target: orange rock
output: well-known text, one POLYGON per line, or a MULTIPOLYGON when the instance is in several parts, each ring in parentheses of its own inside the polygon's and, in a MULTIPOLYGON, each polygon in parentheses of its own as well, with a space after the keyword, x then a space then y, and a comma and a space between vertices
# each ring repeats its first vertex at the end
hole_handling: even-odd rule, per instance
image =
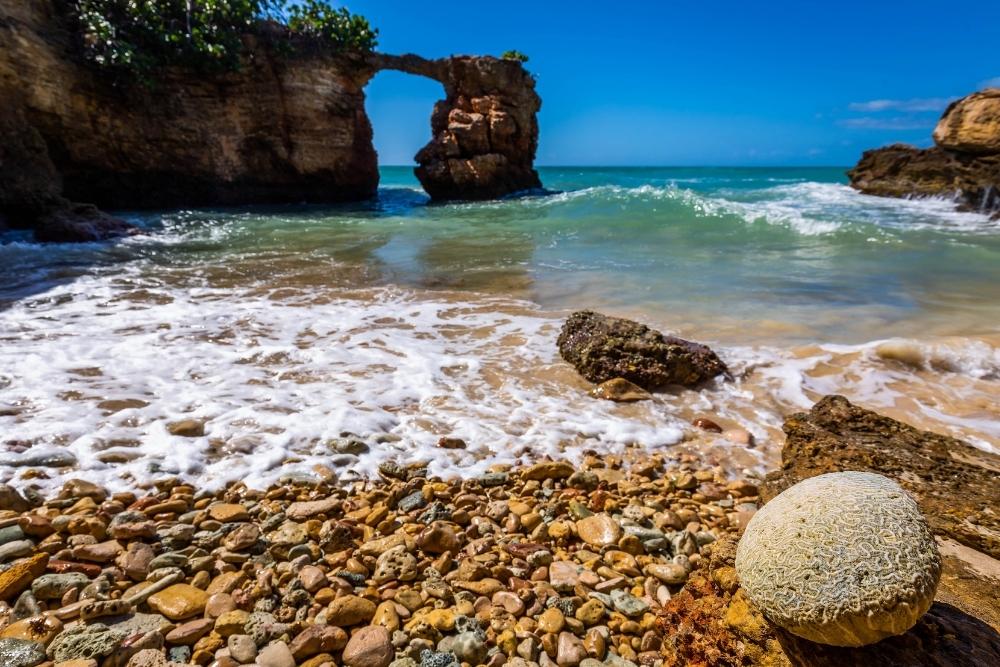
POLYGON ((49 554, 41 553, 26 559, 15 562, 10 568, 0 574, 0 600, 9 601, 18 595, 31 585, 32 581, 44 573, 49 559, 49 554))

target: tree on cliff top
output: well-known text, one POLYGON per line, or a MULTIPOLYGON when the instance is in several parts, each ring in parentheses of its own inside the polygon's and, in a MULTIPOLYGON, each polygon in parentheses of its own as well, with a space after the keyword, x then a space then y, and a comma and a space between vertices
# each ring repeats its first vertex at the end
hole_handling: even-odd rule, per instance
POLYGON ((245 49, 244 40, 246 35, 260 34, 266 25, 285 24, 282 47, 294 47, 297 42, 307 40, 332 52, 371 51, 377 45, 377 33, 363 16, 353 15, 344 8, 335 8, 320 0, 308 0, 291 5, 285 0, 80 0, 71 0, 71 12, 78 22, 85 58, 104 69, 132 74, 149 81, 157 69, 168 66, 182 66, 207 71, 221 71, 238 68, 245 49))

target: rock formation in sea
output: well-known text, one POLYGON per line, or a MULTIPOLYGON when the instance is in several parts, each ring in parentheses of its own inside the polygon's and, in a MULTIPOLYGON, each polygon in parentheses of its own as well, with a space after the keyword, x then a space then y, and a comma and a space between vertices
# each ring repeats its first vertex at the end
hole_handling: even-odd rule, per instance
POLYGON ((899 144, 866 151, 857 165, 848 172, 851 186, 867 194, 895 197, 924 197, 939 196, 954 197, 962 210, 983 211, 1000 217, 1000 88, 992 88, 974 93, 951 104, 943 114, 933 133, 935 146, 925 149, 899 144))
POLYGON ((439 80, 447 97, 435 106, 432 117, 433 140, 419 153, 417 175, 434 199, 483 199, 541 186, 533 166, 538 130, 535 115, 540 105, 532 77, 518 61, 464 56, 430 60, 411 55, 361 54, 330 55, 313 49, 292 55, 274 47, 265 35, 246 39, 247 52, 239 70, 210 76, 181 68, 162 72, 153 86, 114 81, 75 57, 73 25, 55 1, 0 0, 0 94, 5 99, 0 115, 0 227, 49 228, 37 236, 50 240, 91 240, 92 236, 123 234, 129 228, 122 222, 71 202, 87 202, 109 209, 307 201, 316 202, 363 200, 375 195, 379 178, 372 128, 364 108, 364 86, 381 70, 394 69, 439 80))

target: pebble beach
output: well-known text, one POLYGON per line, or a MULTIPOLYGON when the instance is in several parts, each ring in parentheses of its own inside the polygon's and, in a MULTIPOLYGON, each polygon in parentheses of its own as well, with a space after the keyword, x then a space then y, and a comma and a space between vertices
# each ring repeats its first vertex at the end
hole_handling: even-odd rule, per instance
POLYGON ((75 480, 35 509, 10 487, 4 488, 0 556, 4 560, 26 557, 0 575, 3 623, 0 651, 6 665, 155 667, 170 664, 279 667, 348 665, 357 667, 473 665, 662 665, 661 612, 717 539, 735 533, 758 508, 757 488, 751 481, 732 481, 691 461, 669 461, 634 451, 623 457, 589 456, 579 462, 545 461, 526 467, 496 470, 464 480, 427 477, 425 468, 383 464, 379 479, 344 487, 290 482, 259 492, 238 484, 214 496, 168 479, 145 494, 109 493, 94 484, 75 480))

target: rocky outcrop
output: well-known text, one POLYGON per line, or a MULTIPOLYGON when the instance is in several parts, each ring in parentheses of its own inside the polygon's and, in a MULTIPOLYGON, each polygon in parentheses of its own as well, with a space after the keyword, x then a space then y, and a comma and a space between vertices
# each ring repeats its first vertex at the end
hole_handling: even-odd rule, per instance
POLYGON ((1000 89, 987 89, 956 101, 945 111, 933 134, 936 145, 925 150, 902 144, 866 151, 857 165, 848 172, 851 186, 866 194, 894 197, 920 197, 943 196, 955 198, 961 210, 983 211, 1000 216, 1000 89))
MULTIPOLYGON (((184 70, 162 72, 153 86, 116 83, 76 58, 72 26, 55 1, 0 0, 0 93, 5 101, 0 123, 0 225, 40 229, 49 217, 48 228, 62 230, 62 241, 79 231, 81 240, 89 240, 93 234, 121 234, 124 224, 70 203, 83 200, 110 209, 306 201, 325 202, 368 199, 376 194, 379 177, 371 127, 364 106, 364 86, 381 69, 398 69, 442 81, 448 98, 434 107, 432 143, 420 153, 418 175, 434 199, 474 199, 499 196, 540 184, 532 166, 538 136, 535 114, 539 106, 533 80, 520 63, 493 58, 457 57, 436 60, 379 54, 334 56, 311 49, 291 56, 264 35, 246 39, 247 53, 239 70, 211 76, 184 70)), ((41 232, 39 238, 55 238, 58 234, 41 232)))
POLYGON ((646 390, 660 389, 669 385, 694 386, 728 372, 724 363, 709 347, 661 333, 634 321, 602 315, 591 311, 580 311, 571 315, 564 324, 557 341, 561 356, 590 382, 601 383, 617 378, 622 378, 646 390))
POLYGON ((976 449, 960 441, 918 429, 851 404, 841 396, 827 396, 807 412, 788 417, 784 427, 787 436, 781 470, 768 475, 760 490, 762 500, 769 501, 797 481, 829 472, 851 470, 875 472, 894 479, 915 499, 936 538, 942 561, 942 572, 934 603, 910 631, 861 648, 826 646, 797 637, 766 620, 741 587, 735 568, 736 544, 730 537, 714 543, 710 558, 703 559, 683 590, 669 601, 662 614, 664 660, 666 666, 697 665, 756 665, 816 667, 866 667, 870 665, 897 665, 911 667, 975 667, 1000 663, 1000 612, 995 605, 1000 596, 1000 567, 996 509, 1000 504, 1000 457, 976 449))
POLYGON ((936 144, 943 149, 950 151, 980 155, 994 155, 1000 153, 1000 88, 990 88, 967 96, 952 103, 946 110, 933 132, 933 138, 936 144))
POLYGON ((542 186, 533 165, 538 136, 537 113, 542 102, 534 90, 534 80, 518 61, 485 57, 458 57, 429 61, 413 56, 390 56, 378 54, 375 58, 380 69, 394 69, 422 75, 438 80, 445 86, 446 98, 435 105, 431 121, 433 138, 417 155, 416 175, 433 199, 488 199, 542 186))
POLYGON ((979 450, 957 439, 918 429, 854 405, 842 396, 827 396, 815 404, 809 412, 792 415, 785 421, 786 442, 782 451, 782 469, 768 475, 761 494, 767 499, 802 479, 829 472, 849 470, 876 472, 894 479, 915 498, 935 534, 942 535, 996 558, 1000 558, 1000 483, 1000 456, 979 450))

